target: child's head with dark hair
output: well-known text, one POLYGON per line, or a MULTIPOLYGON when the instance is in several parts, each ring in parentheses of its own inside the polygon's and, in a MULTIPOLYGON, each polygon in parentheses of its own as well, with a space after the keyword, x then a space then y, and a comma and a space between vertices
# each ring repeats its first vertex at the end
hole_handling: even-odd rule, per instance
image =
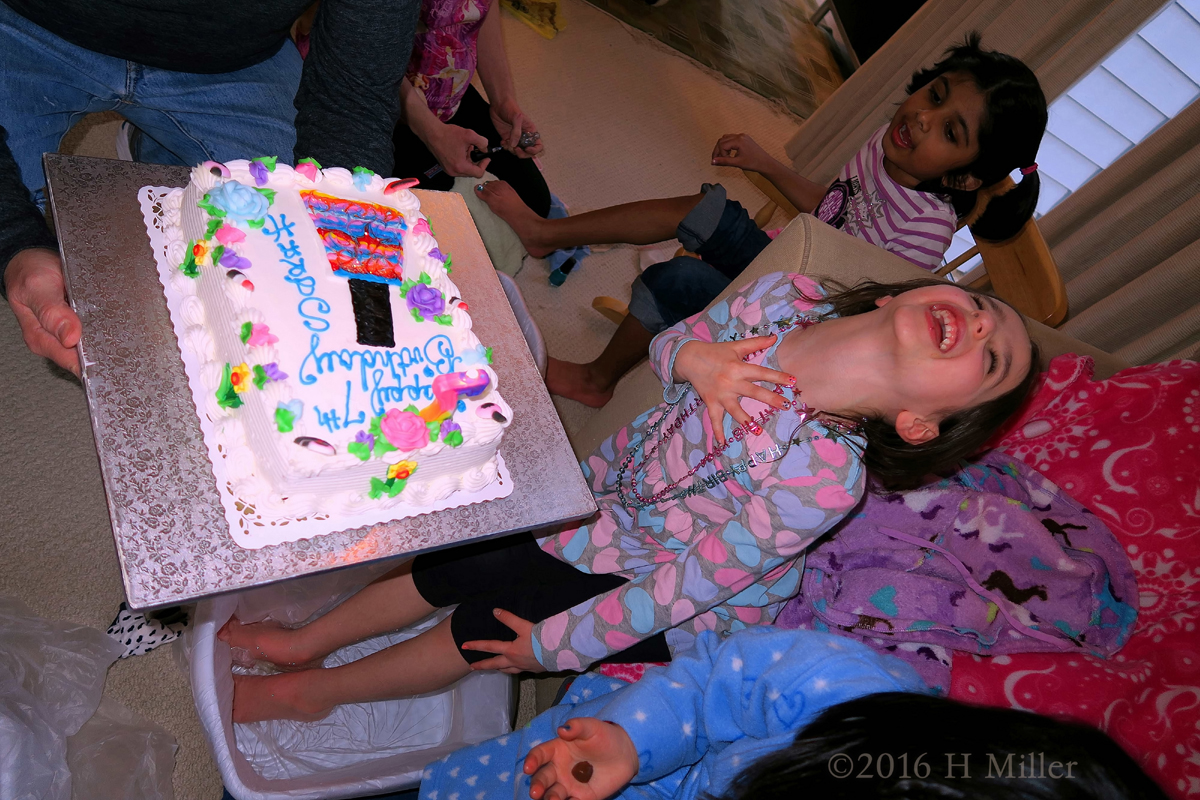
POLYGON ((992 192, 987 208, 971 225, 972 233, 985 240, 1000 241, 1015 235, 1035 211, 1040 185, 1034 162, 1048 119, 1046 99, 1034 73, 1017 58, 980 47, 980 35, 972 32, 963 43, 946 51, 945 57, 930 68, 915 72, 907 89, 909 96, 899 107, 884 139, 885 167, 895 179, 915 189, 949 196, 960 219, 971 213, 979 199, 979 190, 999 185, 1013 170, 1024 170, 1020 184, 1002 193, 992 192))
POLYGON ((960 461, 976 453, 1022 407, 1038 380, 1040 355, 1018 312, 990 295, 965 290, 933 277, 894 283, 863 281, 849 288, 832 281, 822 281, 830 294, 819 301, 833 306, 829 317, 849 317, 880 311, 897 298, 904 304, 908 319, 895 322, 895 327, 906 324, 922 359, 939 366, 956 360, 975 370, 987 392, 975 394, 977 400, 962 402, 955 392, 952 374, 927 372, 916 362, 902 380, 916 387, 895 385, 910 400, 914 394, 945 395, 929 422, 933 425, 932 436, 913 435, 902 420, 883 413, 867 413, 861 422, 868 445, 862 459, 873 478, 887 489, 904 489, 918 485, 924 477, 956 467, 960 461), (988 339, 979 351, 962 353, 972 335, 966 331, 976 325, 1005 326, 1004 341, 990 329, 977 332, 988 339), (932 339, 943 337, 944 354, 932 339))
POLYGON ((718 800, 793 800, 808 797, 832 800, 867 798, 950 798, 1004 800, 1165 800, 1166 795, 1114 741, 1095 728, 1016 710, 971 706, 947 699, 908 693, 882 693, 863 697, 831 707, 800 732, 789 747, 759 759, 740 773, 718 800))

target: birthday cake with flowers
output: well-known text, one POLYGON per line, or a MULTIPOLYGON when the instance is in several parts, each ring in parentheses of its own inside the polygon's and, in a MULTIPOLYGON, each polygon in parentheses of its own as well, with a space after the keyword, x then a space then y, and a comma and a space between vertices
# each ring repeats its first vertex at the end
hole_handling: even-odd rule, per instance
POLYGON ((235 534, 264 526, 317 524, 308 533, 326 532, 469 502, 498 480, 498 446, 513 413, 498 393, 490 352, 474 335, 468 308, 451 278, 452 258, 440 250, 409 182, 383 178, 365 169, 324 169, 308 158, 293 168, 269 157, 196 166, 187 185, 158 197, 157 235, 163 242, 159 268, 203 430, 235 534))

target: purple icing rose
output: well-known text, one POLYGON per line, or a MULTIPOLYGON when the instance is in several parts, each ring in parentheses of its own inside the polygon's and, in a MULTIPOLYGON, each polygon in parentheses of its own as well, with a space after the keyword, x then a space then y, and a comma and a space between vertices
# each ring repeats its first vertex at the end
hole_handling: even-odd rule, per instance
POLYGON ((441 252, 439 248, 435 247, 429 251, 429 256, 437 259, 443 262, 447 261, 447 256, 441 252))
POLYGON ((368 449, 369 450, 373 450, 375 438, 373 435, 365 431, 360 430, 357 434, 354 441, 366 444, 368 449))
POLYGON ((264 164, 258 161, 252 161, 249 166, 249 172, 255 180, 257 186, 263 186, 267 183, 268 177, 268 171, 264 164))
POLYGON ((455 432, 461 432, 461 426, 450 420, 445 420, 441 426, 439 434, 442 438, 446 437, 455 432))
POLYGON ((442 314, 445 308, 445 300, 440 291, 426 284, 419 283, 408 290, 406 298, 409 309, 416 309, 425 317, 434 317, 442 314))
POLYGON ((276 362, 272 362, 267 364, 263 365, 264 373, 273 381, 281 381, 287 379, 288 375, 280 370, 276 362))
POLYGON ((223 254, 220 261, 221 266, 230 269, 244 271, 252 266, 249 259, 238 255, 231 250, 226 250, 223 254))

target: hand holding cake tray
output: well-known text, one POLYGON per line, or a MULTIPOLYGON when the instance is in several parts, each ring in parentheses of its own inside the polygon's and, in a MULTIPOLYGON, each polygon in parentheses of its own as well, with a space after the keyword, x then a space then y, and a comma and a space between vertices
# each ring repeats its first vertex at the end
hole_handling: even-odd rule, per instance
POLYGON ((186 189, 144 187, 139 195, 179 345, 233 540, 243 547, 256 548, 507 496, 514 488, 497 450, 513 413, 499 392, 490 352, 473 333, 469 310, 450 277, 453 260, 440 250, 409 182, 382 178, 367 170, 324 169, 308 158, 294 168, 265 157, 196 167, 186 189))

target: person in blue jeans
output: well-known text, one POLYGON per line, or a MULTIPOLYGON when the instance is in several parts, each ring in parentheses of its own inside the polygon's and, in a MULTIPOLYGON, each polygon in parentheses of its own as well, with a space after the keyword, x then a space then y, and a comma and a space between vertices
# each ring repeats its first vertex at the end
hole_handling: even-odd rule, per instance
POLYGON ((81 333, 79 320, 67 303, 57 246, 44 221, 45 194, 41 155, 57 150, 64 134, 85 114, 115 109, 141 132, 134 158, 144 162, 192 166, 200 163, 275 154, 285 161, 312 156, 324 166, 364 167, 388 176, 393 162, 392 132, 399 114, 399 89, 415 36, 420 0, 325 0, 313 22, 310 57, 303 63, 288 35, 292 25, 313 0, 180 0, 150 3, 140 0, 0 0, 0 293, 7 297, 29 349, 78 374, 80 365, 74 348, 81 333))

